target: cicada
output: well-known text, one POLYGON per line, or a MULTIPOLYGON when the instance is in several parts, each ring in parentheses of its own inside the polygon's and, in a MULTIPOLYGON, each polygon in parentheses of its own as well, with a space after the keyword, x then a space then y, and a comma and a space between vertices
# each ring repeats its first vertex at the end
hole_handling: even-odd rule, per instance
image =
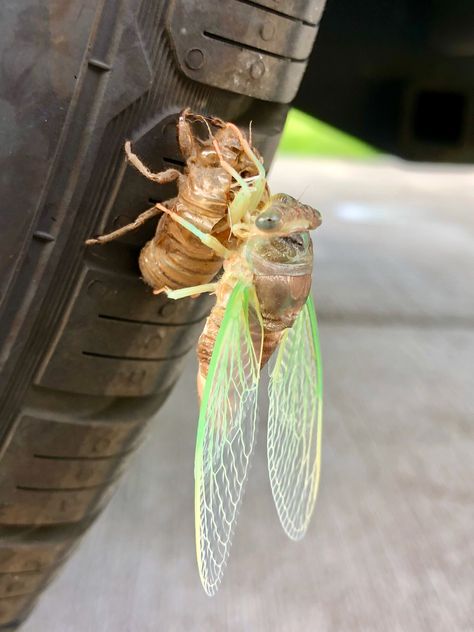
POLYGON ((274 360, 269 383, 269 407, 267 445, 268 467, 273 498, 283 528, 290 538, 298 540, 305 534, 316 500, 320 471, 322 403, 322 373, 317 321, 311 293, 313 250, 309 232, 322 222, 319 212, 287 195, 268 195, 263 166, 242 136, 242 145, 255 164, 258 177, 244 178, 222 159, 222 165, 235 179, 239 186, 238 192, 229 208, 229 223, 237 241, 230 249, 169 210, 170 215, 223 257, 224 271, 218 282, 195 287, 168 291, 168 297, 175 299, 210 291, 216 294, 216 302, 207 320, 198 344, 199 369, 198 390, 201 397, 195 456, 195 523, 197 560, 202 584, 207 594, 213 595, 220 584, 227 559, 255 442, 257 421, 257 396, 262 368, 273 353, 274 360))

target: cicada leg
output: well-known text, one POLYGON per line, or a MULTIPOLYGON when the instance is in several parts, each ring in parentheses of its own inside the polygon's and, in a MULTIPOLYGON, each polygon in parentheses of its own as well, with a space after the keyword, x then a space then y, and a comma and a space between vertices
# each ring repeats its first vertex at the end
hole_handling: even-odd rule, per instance
POLYGON ((164 206, 157 205, 175 221, 181 225, 198 238, 201 242, 212 250, 218 255, 223 258, 227 258, 231 253, 220 241, 213 236, 202 231, 193 224, 164 206))
POLYGON ((177 129, 178 131, 178 144, 182 155, 185 160, 195 161, 199 153, 199 147, 191 126, 188 120, 191 115, 190 109, 187 108, 180 113, 177 129))
MULTIPOLYGON (((206 292, 210 293, 215 292, 218 284, 216 283, 209 283, 196 286, 192 286, 185 288, 175 290, 171 290, 165 287, 162 291, 166 293, 167 297, 176 300, 187 297, 192 296, 197 296, 206 292)), ((157 294, 161 292, 161 290, 153 293, 157 294)))
POLYGON ((158 183, 159 184, 167 184, 177 179, 181 176, 181 172, 179 170, 172 168, 166 170, 162 172, 156 173, 152 172, 147 166, 143 164, 136 154, 131 151, 131 144, 129 140, 125 144, 125 150, 129 162, 144 176, 148 179, 158 183))
POLYGON ((136 229, 153 217, 162 212, 162 208, 156 205, 151 208, 143 212, 132 222, 110 233, 94 238, 86 240, 86 245, 103 244, 114 240, 131 231, 136 229))
POLYGON ((245 241, 250 237, 252 227, 251 224, 244 222, 240 222, 233 225, 232 228, 232 232, 239 240, 245 241))
POLYGON ((234 179, 240 187, 228 209, 230 224, 232 228, 236 224, 240 223, 247 213, 252 214, 256 209, 261 200, 265 190, 266 177, 263 165, 252 150, 237 126, 229 124, 239 139, 243 150, 256 167, 258 175, 249 181, 241 176, 223 157, 217 142, 213 143, 220 160, 221 165, 234 179))
POLYGON ((252 197, 252 190, 250 186, 246 181, 228 162, 224 160, 217 141, 214 141, 213 144, 217 154, 218 154, 221 166, 233 177, 240 187, 240 189, 229 206, 228 210, 230 223, 231 227, 242 220, 249 206, 250 201, 252 197))
POLYGON ((265 181, 266 175, 264 167, 262 163, 251 148, 249 142, 245 138, 241 131, 235 124, 229 123, 229 127, 233 129, 241 144, 242 148, 244 152, 255 165, 260 179, 265 181))

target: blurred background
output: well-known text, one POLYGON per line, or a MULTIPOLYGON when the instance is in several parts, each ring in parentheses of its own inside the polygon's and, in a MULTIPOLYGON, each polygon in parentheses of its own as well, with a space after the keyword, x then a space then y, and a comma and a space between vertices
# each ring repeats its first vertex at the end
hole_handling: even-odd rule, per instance
POLYGON ((285 539, 273 507, 266 469, 264 419, 228 567, 220 592, 210 600, 201 589, 195 563, 193 501, 193 465, 197 404, 195 384, 196 360, 190 353, 184 374, 147 435, 115 497, 85 538, 80 550, 55 581, 23 628, 25 632, 201 630, 298 632, 302 630, 326 631, 457 632, 473 630, 474 506, 473 499, 474 455, 474 174, 472 165, 407 163, 299 111, 292 110, 270 177, 271 190, 287 192, 322 210, 324 224, 314 233, 315 255, 313 290, 320 322, 324 366, 325 398, 322 480, 315 515, 306 538, 298 544, 285 539))

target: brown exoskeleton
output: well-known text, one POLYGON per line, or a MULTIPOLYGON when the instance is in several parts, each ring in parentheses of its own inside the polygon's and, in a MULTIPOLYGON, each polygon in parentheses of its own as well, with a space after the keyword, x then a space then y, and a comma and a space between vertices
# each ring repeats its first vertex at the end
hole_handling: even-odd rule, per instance
POLYGON ((166 289, 174 289, 207 284, 213 279, 222 266, 222 259, 217 242, 222 243, 232 238, 230 233, 228 209, 236 194, 236 188, 240 186, 235 180, 235 173, 246 181, 259 176, 256 164, 242 148, 240 129, 217 118, 205 119, 186 110, 180 114, 177 128, 179 146, 186 163, 184 173, 172 168, 159 173, 152 173, 131 150, 130 142, 125 143, 125 150, 129 161, 141 174, 160 185, 177 180, 178 192, 176 197, 162 204, 157 204, 140 214, 134 222, 113 232, 87 241, 87 245, 107 243, 140 226, 152 217, 164 212, 158 224, 155 236, 141 250, 139 264, 144 281, 158 293, 166 289), (209 131, 209 138, 202 140, 196 137, 191 122, 194 118, 205 122, 209 131), (214 248, 210 249, 206 243, 190 231, 190 227, 202 234, 209 234, 214 248), (179 223, 176 219, 181 219, 188 228, 179 223), (211 133, 211 125, 217 130, 211 133))

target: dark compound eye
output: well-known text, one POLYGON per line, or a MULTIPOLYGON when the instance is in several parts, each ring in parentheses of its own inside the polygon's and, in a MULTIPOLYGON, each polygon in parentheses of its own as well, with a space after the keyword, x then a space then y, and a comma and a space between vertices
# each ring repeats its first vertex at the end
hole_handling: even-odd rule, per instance
POLYGON ((268 209, 259 215, 256 220, 256 225, 259 230, 264 231, 271 231, 276 229, 280 226, 282 221, 282 217, 281 212, 275 209, 268 209))

